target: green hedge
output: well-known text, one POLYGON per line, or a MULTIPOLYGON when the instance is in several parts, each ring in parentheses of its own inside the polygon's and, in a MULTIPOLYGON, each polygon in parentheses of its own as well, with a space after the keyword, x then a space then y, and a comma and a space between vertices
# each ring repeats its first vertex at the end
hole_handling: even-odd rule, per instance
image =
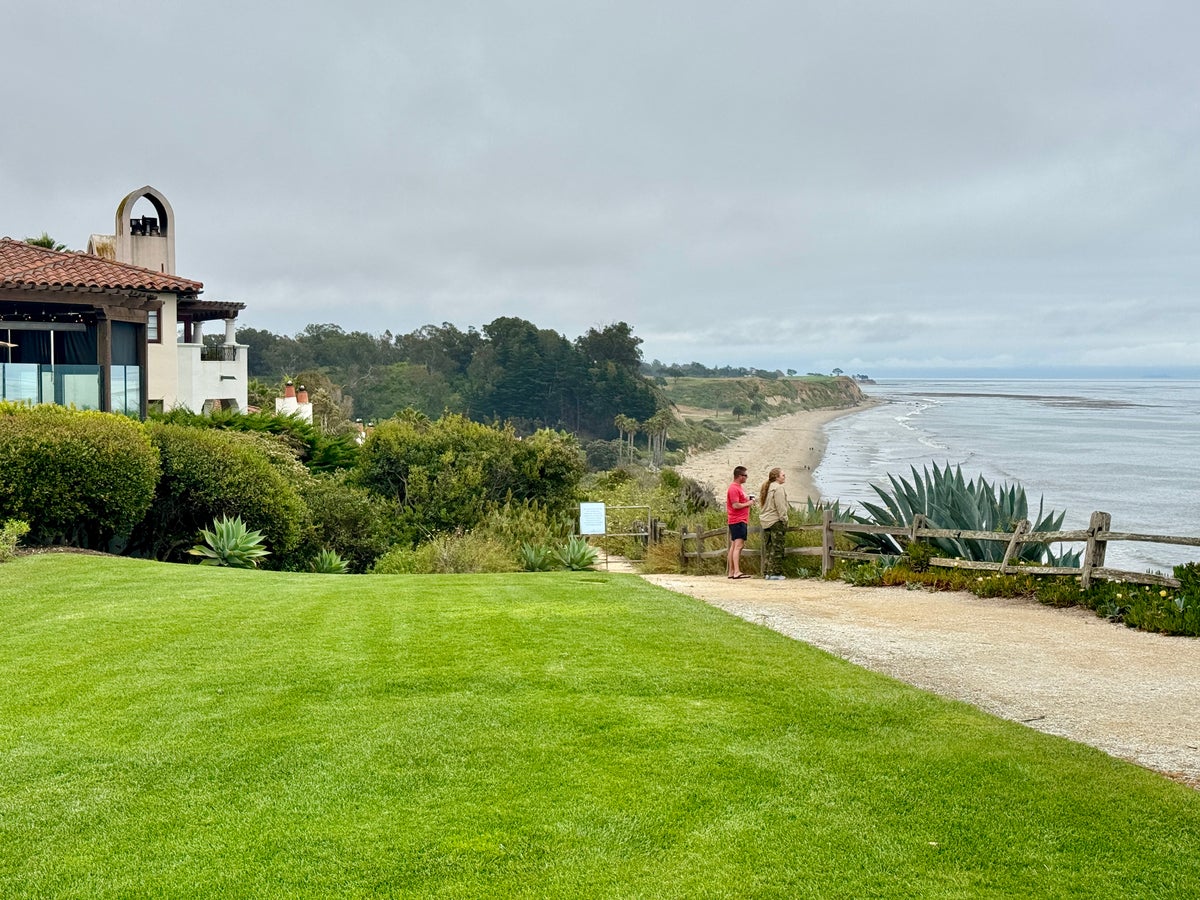
POLYGON ((523 440, 509 427, 498 428, 477 423, 458 415, 448 415, 432 422, 418 415, 406 415, 380 424, 367 440, 360 455, 356 481, 374 493, 394 500, 401 506, 400 525, 402 537, 413 545, 433 534, 474 528, 490 511, 509 502, 536 502, 553 514, 570 508, 577 502, 579 482, 585 470, 584 456, 572 436, 544 429, 523 440))
POLYGON ((240 516, 249 528, 263 532, 272 554, 266 565, 276 564, 298 546, 308 524, 309 512, 300 497, 293 478, 286 477, 273 457, 272 438, 253 434, 148 422, 146 428, 161 456, 162 476, 148 513, 131 538, 130 552, 158 559, 180 561, 195 542, 200 529, 220 516, 240 516))
POLYGON ((150 507, 159 474, 159 457, 142 424, 117 414, 75 410, 55 405, 29 406, 0 402, 0 521, 10 518, 21 519, 31 525, 27 543, 36 545, 57 544, 104 549, 120 545, 150 507))
POLYGON ((152 416, 155 421, 195 427, 274 435, 293 451, 301 463, 314 472, 329 472, 351 468, 357 459, 358 446, 352 435, 344 434, 327 434, 311 423, 294 416, 270 413, 264 410, 252 413, 241 413, 217 409, 205 415, 180 408, 152 416))
POLYGON ((288 560, 289 568, 305 568, 322 549, 333 550, 349 563, 350 571, 356 573, 366 572, 376 559, 388 551, 397 538, 396 529, 397 510, 391 501, 373 496, 363 488, 347 483, 341 472, 331 475, 317 475, 307 480, 299 490, 311 516, 309 527, 300 547, 293 553, 294 561, 288 560))

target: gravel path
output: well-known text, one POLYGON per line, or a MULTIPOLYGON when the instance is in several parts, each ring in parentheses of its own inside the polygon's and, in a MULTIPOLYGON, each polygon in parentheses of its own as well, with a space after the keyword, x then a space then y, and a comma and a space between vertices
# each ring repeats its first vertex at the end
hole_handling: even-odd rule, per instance
POLYGON ((703 600, 732 613, 818 647, 851 662, 946 697, 965 701, 989 713, 1091 746, 1200 788, 1200 640, 1141 633, 1103 620, 1088 611, 1049 608, 1028 600, 982 599, 966 593, 932 593, 895 588, 862 588, 814 579, 767 582, 755 578, 733 582, 719 576, 646 575, 647 581, 703 600))

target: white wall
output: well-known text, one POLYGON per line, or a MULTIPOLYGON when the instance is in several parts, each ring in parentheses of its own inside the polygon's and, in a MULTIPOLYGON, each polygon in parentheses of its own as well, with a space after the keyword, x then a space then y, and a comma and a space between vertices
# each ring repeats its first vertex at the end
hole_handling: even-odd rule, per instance
POLYGON ((178 391, 174 403, 163 407, 168 409, 175 405, 182 405, 195 412, 203 412, 205 403, 212 400, 231 401, 237 411, 244 412, 247 405, 248 379, 248 347, 244 345, 225 345, 235 351, 235 359, 228 361, 201 361, 201 344, 186 344, 180 343, 175 345, 178 353, 178 391))
POLYGON ((162 304, 159 326, 160 343, 147 343, 147 401, 163 401, 163 409, 168 410, 177 404, 180 371, 177 360, 178 355, 176 339, 177 327, 177 303, 175 294, 159 293, 158 297, 162 304))

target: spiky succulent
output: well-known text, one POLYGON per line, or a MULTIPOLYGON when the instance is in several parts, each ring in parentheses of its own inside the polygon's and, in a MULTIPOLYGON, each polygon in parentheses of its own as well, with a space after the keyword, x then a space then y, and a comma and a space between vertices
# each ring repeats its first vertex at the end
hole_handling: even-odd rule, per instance
MULTIPOLYGON (((936 464, 919 472, 912 466, 912 481, 889 474, 891 491, 872 485, 881 503, 861 503, 869 517, 854 516, 858 522, 905 527, 919 514, 924 515, 932 527, 951 530, 1013 532, 1022 520, 1031 520, 1031 530, 1037 532, 1058 531, 1066 513, 1044 512, 1041 497, 1036 517, 1031 517, 1025 490, 1019 483, 994 485, 981 475, 973 480, 965 479, 959 466, 952 469, 948 461, 943 469, 936 464)), ((978 561, 1001 562, 1007 546, 1001 541, 984 541, 962 538, 925 538, 940 556, 978 561)), ((1078 566, 1080 554, 1077 550, 1056 555, 1049 544, 1021 543, 1015 560, 1061 566, 1078 566)), ((888 553, 900 553, 903 549, 893 537, 882 535, 855 535, 856 541, 888 553)))
POLYGON ((261 532, 248 530, 240 516, 231 519, 226 516, 214 520, 212 530, 202 529, 200 533, 204 543, 198 544, 188 551, 191 555, 203 557, 199 564, 242 568, 256 568, 259 559, 270 554, 262 545, 265 540, 261 532))
POLYGON ((523 542, 520 548, 519 555, 520 561, 524 570, 532 572, 549 571, 555 568, 556 564, 555 556, 550 549, 542 545, 535 545, 528 542, 523 542))
POLYGON ((349 570, 349 563, 336 552, 329 549, 322 549, 310 565, 310 570, 315 573, 322 574, 347 574, 349 570))
POLYGON ((571 536, 566 545, 554 551, 554 555, 562 566, 573 571, 578 571, 591 568, 596 562, 598 555, 597 550, 591 546, 583 538, 571 536))

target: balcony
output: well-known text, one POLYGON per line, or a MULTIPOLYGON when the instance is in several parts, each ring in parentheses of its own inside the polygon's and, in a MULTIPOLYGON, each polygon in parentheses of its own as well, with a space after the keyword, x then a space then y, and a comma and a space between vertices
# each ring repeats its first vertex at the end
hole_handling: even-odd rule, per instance
POLYGON ((200 358, 202 362, 236 362, 238 355, 238 345, 223 345, 217 346, 201 345, 200 358))
POLYGON ((202 412, 210 402, 218 400, 239 410, 244 410, 247 402, 247 349, 245 345, 227 344, 215 346, 181 342, 177 344, 178 392, 176 402, 196 412, 202 412))

